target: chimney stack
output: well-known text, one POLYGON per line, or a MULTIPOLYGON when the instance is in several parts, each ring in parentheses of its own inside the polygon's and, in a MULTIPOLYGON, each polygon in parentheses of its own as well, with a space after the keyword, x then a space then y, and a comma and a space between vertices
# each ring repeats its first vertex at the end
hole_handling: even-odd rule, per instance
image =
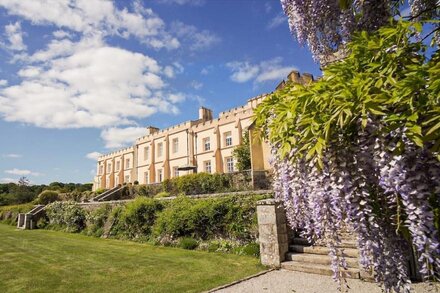
POLYGON ((148 126, 146 127, 147 131, 147 135, 150 135, 159 131, 159 128, 154 127, 152 126, 148 126))
POLYGON ((200 107, 199 110, 199 120, 206 121, 211 120, 213 119, 212 110, 209 109, 204 107, 200 107))

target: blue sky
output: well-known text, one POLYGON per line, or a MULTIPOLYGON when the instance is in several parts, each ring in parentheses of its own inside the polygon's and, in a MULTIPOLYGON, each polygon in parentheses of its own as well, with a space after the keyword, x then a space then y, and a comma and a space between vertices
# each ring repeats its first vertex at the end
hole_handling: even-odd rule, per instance
POLYGON ((216 115, 221 111, 244 104, 250 97, 269 92, 293 69, 320 75, 319 67, 313 60, 306 47, 302 47, 292 38, 278 0, 166 0, 132 1, 60 0, 47 5, 44 1, 0 0, 0 182, 16 181, 22 175, 37 184, 55 181, 70 182, 92 182, 96 153, 105 153, 123 146, 131 145, 136 137, 143 135, 145 126, 152 125, 161 128, 196 118, 198 107, 202 105, 211 108, 216 115))

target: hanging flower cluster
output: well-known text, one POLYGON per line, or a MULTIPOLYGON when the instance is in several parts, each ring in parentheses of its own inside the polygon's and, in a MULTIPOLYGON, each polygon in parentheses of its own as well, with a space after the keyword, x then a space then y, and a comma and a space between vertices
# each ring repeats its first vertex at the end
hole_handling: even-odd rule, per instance
POLYGON ((440 81, 440 55, 437 50, 430 58, 424 55, 426 48, 423 44, 411 42, 421 28, 419 24, 400 22, 395 26, 382 28, 375 34, 362 33, 353 37, 353 42, 347 45, 350 53, 347 58, 326 68, 322 79, 309 85, 289 84, 283 89, 274 93, 257 108, 257 125, 263 128, 272 147, 275 196, 283 201, 290 226, 312 241, 322 241, 329 247, 335 279, 340 279, 346 266, 342 251, 339 247, 343 231, 349 229, 357 234, 361 266, 374 273, 375 280, 383 285, 386 291, 394 290, 398 292, 410 290, 408 262, 414 248, 421 274, 424 278, 440 280, 440 242, 438 232, 440 228, 440 81))
MULTIPOLYGON (((384 0, 356 1, 339 0, 341 1, 327 0, 280 0, 283 9, 288 18, 290 30, 296 37, 301 44, 307 44, 309 47, 315 60, 325 64, 339 57, 334 55, 340 48, 340 46, 351 40, 351 35, 356 31, 363 31, 372 32, 389 23, 389 19, 394 16, 398 17, 400 13, 399 9, 406 1, 384 0)), ((411 16, 406 16, 417 20, 429 18, 435 18, 440 16, 440 4, 435 0, 413 0, 408 3, 411 9, 411 16)))

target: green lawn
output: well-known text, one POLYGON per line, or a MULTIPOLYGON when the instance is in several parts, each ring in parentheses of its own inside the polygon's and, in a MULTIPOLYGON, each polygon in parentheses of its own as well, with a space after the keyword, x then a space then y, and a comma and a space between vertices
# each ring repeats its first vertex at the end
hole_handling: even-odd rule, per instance
POLYGON ((125 241, 95 238, 76 234, 44 230, 18 230, 11 226, 0 224, 0 292, 153 292, 199 292, 216 287, 258 272, 264 270, 256 258, 226 254, 211 253, 155 246, 125 241))

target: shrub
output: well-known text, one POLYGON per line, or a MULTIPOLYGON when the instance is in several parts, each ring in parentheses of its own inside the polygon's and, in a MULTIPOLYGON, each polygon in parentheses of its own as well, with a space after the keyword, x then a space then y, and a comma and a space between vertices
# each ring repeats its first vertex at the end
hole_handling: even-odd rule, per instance
POLYGON ((260 246, 259 244, 255 242, 252 242, 242 247, 241 251, 243 255, 247 255, 257 257, 261 256, 260 255, 260 246))
POLYGON ((97 195, 99 195, 106 191, 108 189, 100 188, 96 190, 95 193, 97 195))
POLYGON ((39 204, 47 205, 48 204, 56 201, 60 199, 58 191, 46 190, 39 194, 36 200, 36 203, 39 204))
POLYGON ((29 203, 27 204, 16 205, 8 206, 4 206, 0 207, 0 221, 6 224, 13 225, 17 225, 17 220, 19 212, 20 213, 24 213, 28 212, 32 209, 34 205, 29 203))
POLYGON ((180 238, 179 247, 181 248, 189 250, 193 250, 197 248, 198 246, 198 242, 196 239, 188 237, 186 237, 181 239, 180 238))
POLYGON ((139 185, 139 181, 137 180, 136 180, 132 183, 135 185, 139 185))
POLYGON ((86 216, 87 214, 85 210, 77 205, 73 202, 54 202, 46 206, 46 214, 49 220, 49 227, 57 229, 63 229, 68 232, 79 232, 86 227, 86 216))
POLYGON ((154 198, 162 198, 171 196, 172 195, 168 192, 163 191, 165 192, 161 192, 155 195, 154 198))
POLYGON ((155 235, 170 235, 175 238, 189 236, 202 239, 208 239, 217 236, 248 241, 255 240, 257 233, 257 226, 255 213, 256 205, 256 201, 263 197, 252 197, 242 198, 236 197, 201 199, 192 199, 185 197, 180 197, 170 202, 163 212, 159 214, 155 226, 155 235))
POLYGON ((120 224, 123 225, 124 229, 123 233, 130 238, 137 238, 142 237, 149 236, 151 232, 151 229, 156 219, 156 213, 163 209, 163 205, 158 201, 148 198, 139 197, 132 202, 128 203, 122 211, 119 217, 120 224))
POLYGON ((104 231, 104 226, 111 213, 112 209, 111 205, 107 204, 91 212, 87 215, 87 225, 86 234, 88 235, 92 235, 97 237, 101 237, 104 231))

